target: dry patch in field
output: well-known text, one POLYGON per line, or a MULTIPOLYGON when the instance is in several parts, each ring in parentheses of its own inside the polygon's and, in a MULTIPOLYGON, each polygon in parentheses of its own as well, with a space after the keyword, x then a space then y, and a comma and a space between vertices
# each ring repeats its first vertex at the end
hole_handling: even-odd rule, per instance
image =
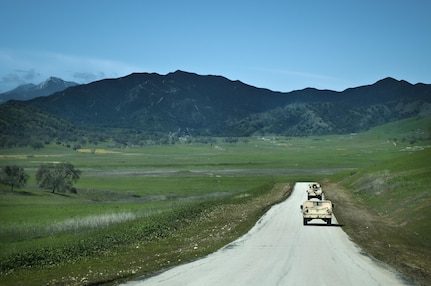
POLYGON ((114 151, 103 149, 77 149, 77 151, 83 153, 88 153, 107 154, 111 154, 122 153, 120 152, 114 151))

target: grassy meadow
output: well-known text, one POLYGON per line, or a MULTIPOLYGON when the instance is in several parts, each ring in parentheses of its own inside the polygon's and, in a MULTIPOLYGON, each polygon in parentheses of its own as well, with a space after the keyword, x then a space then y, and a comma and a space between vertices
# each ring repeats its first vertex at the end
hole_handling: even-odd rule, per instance
POLYGON ((85 146, 77 151, 58 145, 48 145, 41 149, 20 148, 0 150, 0 166, 15 165, 23 167, 30 177, 26 186, 11 192, 10 186, 0 185, 0 285, 69 285, 112 284, 191 260, 214 251, 247 231, 271 205, 287 198, 294 183, 298 181, 329 181, 340 185, 358 201, 392 222, 401 229, 415 234, 417 244, 430 248, 431 226, 429 222, 430 197, 425 186, 430 184, 430 138, 431 116, 419 118, 413 118, 377 127, 363 133, 353 134, 294 138, 275 136, 240 138, 237 143, 227 143, 220 137, 214 144, 181 144, 118 149, 108 142, 97 146, 85 146), (81 178, 75 185, 78 193, 54 193, 36 187, 35 174, 40 164, 67 161, 82 171, 81 178))

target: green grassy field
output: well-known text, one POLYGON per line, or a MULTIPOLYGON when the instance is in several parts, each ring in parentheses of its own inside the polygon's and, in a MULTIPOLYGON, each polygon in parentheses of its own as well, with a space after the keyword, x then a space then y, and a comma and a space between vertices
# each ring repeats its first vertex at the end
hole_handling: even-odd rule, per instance
POLYGON ((420 118, 413 118, 375 128, 365 133, 297 138, 271 136, 239 139, 238 143, 225 143, 222 137, 212 144, 181 144, 121 149, 111 147, 109 143, 96 146, 84 146, 82 150, 76 151, 57 145, 50 145, 38 150, 23 148, 0 150, 0 166, 19 165, 31 175, 26 186, 12 193, 9 186, 0 185, 0 250, 1 268, 0 285, 19 285, 18 281, 26 281, 23 285, 58 284, 83 285, 91 283, 111 283, 144 274, 209 253, 245 232, 271 204, 285 198, 288 192, 278 190, 279 183, 292 186, 295 181, 318 181, 330 178, 359 196, 361 201, 407 230, 417 233, 419 237, 430 237, 429 208, 430 197, 422 186, 429 185, 430 172, 429 161, 422 159, 429 157, 431 116, 420 118), (37 187, 34 174, 41 163, 68 161, 83 172, 77 184, 78 194, 65 193, 53 194, 37 187), (202 241, 201 235, 222 225, 220 229, 235 217, 236 212, 238 217, 231 231, 205 238, 205 246, 197 251, 178 253, 193 238, 202 241), (388 193, 392 196, 390 202, 385 198, 388 193), (227 208, 232 216, 226 216, 227 208))

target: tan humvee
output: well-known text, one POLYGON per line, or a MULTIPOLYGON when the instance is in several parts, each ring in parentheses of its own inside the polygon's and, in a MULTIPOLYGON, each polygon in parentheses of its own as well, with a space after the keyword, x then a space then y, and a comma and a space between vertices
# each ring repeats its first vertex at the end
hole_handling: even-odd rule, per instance
POLYGON ((329 225, 331 225, 332 219, 333 205, 331 201, 327 200, 320 200, 322 201, 312 200, 314 201, 306 200, 301 207, 301 208, 303 216, 303 224, 305 225, 310 221, 314 219, 320 219, 324 221, 329 225))
POLYGON ((316 199, 322 200, 323 199, 323 195, 324 193, 319 183, 315 183, 314 181, 314 183, 310 183, 308 186, 307 193, 307 199, 309 200, 313 198, 318 198, 316 199))

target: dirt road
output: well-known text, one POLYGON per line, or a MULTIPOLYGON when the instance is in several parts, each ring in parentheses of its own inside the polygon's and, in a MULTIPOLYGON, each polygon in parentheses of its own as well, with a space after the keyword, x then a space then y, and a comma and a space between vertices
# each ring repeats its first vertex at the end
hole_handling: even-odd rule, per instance
POLYGON ((300 206, 306 198, 307 183, 297 183, 292 194, 286 201, 271 208, 247 234, 216 252, 202 259, 170 269, 157 275, 137 281, 131 281, 125 284, 129 286, 168 285, 200 285, 236 285, 258 286, 265 285, 404 285, 408 285, 400 276, 386 266, 363 253, 356 245, 352 243, 333 217, 333 226, 327 226, 323 221, 313 220, 306 226, 302 226, 302 215, 300 211, 300 206))

